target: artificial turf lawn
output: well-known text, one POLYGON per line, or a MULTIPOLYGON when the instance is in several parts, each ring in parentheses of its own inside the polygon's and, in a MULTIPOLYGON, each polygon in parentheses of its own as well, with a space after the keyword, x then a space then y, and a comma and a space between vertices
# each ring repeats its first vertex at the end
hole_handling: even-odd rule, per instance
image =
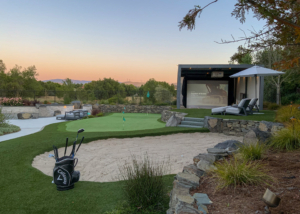
POLYGON ((219 115, 221 114, 215 115, 211 115, 211 109, 173 109, 172 111, 187 113, 188 113, 187 117, 204 118, 205 116, 209 116, 218 118, 229 119, 246 120, 265 121, 269 121, 273 122, 275 120, 276 112, 276 111, 267 110, 263 110, 258 113, 265 113, 263 114, 255 114, 246 116, 228 115, 219 115))
POLYGON ((71 131, 75 132, 82 128, 87 132, 104 132, 119 131, 117 132, 126 131, 144 130, 149 129, 156 129, 165 127, 165 124, 161 123, 157 121, 161 116, 161 114, 156 114, 134 113, 114 113, 104 117, 92 118, 82 120, 78 120, 71 122, 67 124, 67 131, 71 131), (123 122, 123 116, 126 119, 123 122))
MULTIPOLYGON (((114 209, 117 205, 125 199, 121 190, 123 182, 116 182, 102 183, 81 181, 75 184, 75 188, 71 190, 63 192, 57 191, 55 184, 52 184, 52 177, 46 175, 31 166, 34 157, 47 151, 51 151, 53 143, 58 147, 64 147, 66 137, 69 137, 69 142, 73 142, 77 134, 66 131, 66 124, 71 123, 70 121, 48 125, 40 132, 19 138, 6 141, 0 143, 0 167, 1 171, 0 178, 0 213, 64 213, 103 213, 114 209)), ((119 132, 90 132, 84 133, 85 139, 84 144, 99 139, 116 138, 125 138, 163 135, 175 133, 208 132, 208 129, 194 129, 175 127, 167 127, 158 129, 133 131, 119 132)), ((172 187, 173 175, 163 176, 169 191, 172 187)))

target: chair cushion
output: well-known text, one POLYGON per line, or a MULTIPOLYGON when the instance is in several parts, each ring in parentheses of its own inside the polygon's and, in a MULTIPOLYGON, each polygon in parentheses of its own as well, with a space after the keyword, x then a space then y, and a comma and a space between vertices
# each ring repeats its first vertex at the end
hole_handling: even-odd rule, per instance
POLYGON ((239 114, 241 110, 239 108, 229 107, 230 108, 226 108, 226 113, 229 112, 227 113, 239 114))
POLYGON ((249 104, 250 105, 254 106, 256 103, 258 99, 257 98, 253 98, 253 100, 252 98, 249 104))
POLYGON ((224 107, 220 107, 211 109, 212 113, 216 113, 225 112, 226 108, 230 107, 228 106, 224 107))

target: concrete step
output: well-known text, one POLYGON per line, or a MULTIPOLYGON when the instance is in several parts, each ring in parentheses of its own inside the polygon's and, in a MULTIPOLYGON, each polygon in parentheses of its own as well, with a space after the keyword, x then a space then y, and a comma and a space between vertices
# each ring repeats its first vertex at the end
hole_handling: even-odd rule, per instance
POLYGON ((204 118, 196 118, 188 117, 184 117, 184 121, 190 121, 199 122, 203 122, 204 120, 204 118))
POLYGON ((178 125, 177 127, 191 128, 203 128, 203 126, 199 126, 185 125, 178 125))
POLYGON ((200 122, 190 121, 185 121, 185 120, 181 122, 181 125, 186 125, 199 126, 203 126, 204 124, 204 122, 200 122))

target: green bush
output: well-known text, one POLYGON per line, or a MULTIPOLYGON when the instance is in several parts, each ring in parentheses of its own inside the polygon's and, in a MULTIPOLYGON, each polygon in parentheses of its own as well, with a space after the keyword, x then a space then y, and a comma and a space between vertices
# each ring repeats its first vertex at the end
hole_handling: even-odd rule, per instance
POLYGON ((287 106, 283 106, 277 110, 279 111, 276 112, 276 116, 275 120, 278 122, 290 122, 290 118, 293 117, 300 119, 300 111, 298 109, 298 105, 289 105, 287 106))
POLYGON ((107 100, 102 100, 101 99, 100 104, 109 104, 109 101, 107 100))
POLYGON ((170 104, 166 103, 156 103, 155 106, 168 106, 170 104))
POLYGON ((109 104, 114 105, 116 103, 120 104, 124 104, 125 100, 124 102, 124 99, 119 96, 116 95, 108 99, 109 104))
POLYGON ((251 162, 245 160, 241 161, 234 157, 234 158, 230 160, 226 160, 222 162, 215 163, 216 169, 212 171, 214 179, 215 177, 218 182, 217 189, 221 189, 231 187, 241 186, 256 185, 268 184, 269 181, 273 181, 273 178, 271 176, 267 175, 267 171, 261 163, 257 161, 249 161, 251 162))
POLYGON ((20 127, 13 125, 5 123, 3 123, 2 125, 1 123, 0 130, 0 136, 2 135, 11 133, 20 131, 20 127))
POLYGON ((276 149, 283 150, 295 150, 300 149, 300 125, 298 121, 296 121, 295 124, 291 124, 285 129, 283 129, 276 133, 271 139, 271 141, 270 146, 276 149))
POLYGON ((275 110, 279 109, 280 106, 275 103, 269 103, 267 108, 269 109, 267 110, 275 110))
POLYGON ((66 95, 64 97, 64 104, 70 104, 72 101, 70 97, 66 95))
POLYGON ((266 146, 264 144, 260 144, 258 141, 256 144, 245 144, 240 146, 239 149, 240 153, 244 160, 249 161, 257 160, 261 159, 263 154, 264 154, 266 150, 266 146))
POLYGON ((163 175, 167 173, 168 168, 169 164, 165 162, 155 163, 149 159, 149 158, 146 154, 143 158, 139 159, 135 156, 132 156, 132 164, 126 164, 123 166, 119 167, 121 179, 125 182, 123 189, 124 191, 125 198, 130 207, 138 207, 142 210, 154 210, 158 211, 163 209, 165 200, 168 200, 167 194, 167 190, 164 185, 163 180, 163 175))
POLYGON ((95 116, 93 115, 88 115, 88 118, 95 118, 95 116))
POLYGON ((300 94, 298 93, 290 93, 292 94, 288 94, 282 97, 281 102, 282 105, 288 105, 292 102, 294 103, 295 101, 300 100, 300 94))
POLYGON ((268 107, 271 102, 265 101, 263 103, 263 108, 268 108, 268 107))
POLYGON ((176 98, 173 102, 172 100, 172 105, 177 105, 177 100, 176 98))
POLYGON ((103 113, 100 113, 96 114, 96 117, 102 117, 103 115, 103 113))
POLYGON ((85 117, 81 118, 83 119, 87 119, 89 117, 87 116, 85 117))

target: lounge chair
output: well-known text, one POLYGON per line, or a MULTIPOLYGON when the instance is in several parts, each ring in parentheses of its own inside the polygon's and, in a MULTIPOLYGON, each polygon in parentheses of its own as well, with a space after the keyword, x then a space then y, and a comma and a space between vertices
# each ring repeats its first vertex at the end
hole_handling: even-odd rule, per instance
MULTIPOLYGON (((223 115, 225 112, 227 108, 231 107, 238 108, 238 105, 236 104, 231 105, 233 106, 229 106, 221 107, 214 108, 210 111, 212 111, 211 115, 215 114, 219 114, 223 115)), ((242 100, 241 99, 240 103, 244 102, 244 100, 248 100, 248 98, 246 98, 242 100)))
POLYGON ((253 111, 258 112, 259 112, 259 109, 257 105, 258 98, 255 98, 251 99, 251 100, 247 108, 246 109, 247 113, 252 114, 253 114, 253 111))
POLYGON ((246 110, 250 102, 250 99, 247 98, 242 100, 241 101, 238 105, 237 107, 230 107, 226 108, 225 113, 224 111, 224 115, 229 114, 245 116, 247 116, 247 112, 246 110))

